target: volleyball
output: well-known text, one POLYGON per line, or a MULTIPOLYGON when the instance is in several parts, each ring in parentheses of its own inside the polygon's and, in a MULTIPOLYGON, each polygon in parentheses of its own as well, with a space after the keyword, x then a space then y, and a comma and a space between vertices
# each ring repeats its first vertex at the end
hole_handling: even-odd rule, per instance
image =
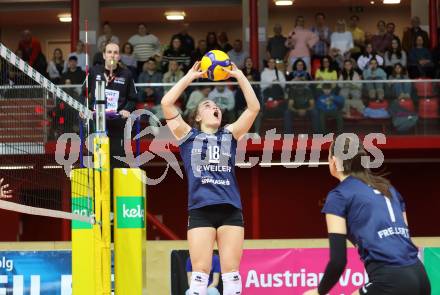
POLYGON ((225 68, 232 69, 232 65, 228 55, 224 52, 219 50, 211 50, 205 54, 201 60, 201 70, 204 71, 206 70, 207 72, 205 77, 213 81, 219 81, 224 80, 228 78, 228 73, 222 69, 225 68))

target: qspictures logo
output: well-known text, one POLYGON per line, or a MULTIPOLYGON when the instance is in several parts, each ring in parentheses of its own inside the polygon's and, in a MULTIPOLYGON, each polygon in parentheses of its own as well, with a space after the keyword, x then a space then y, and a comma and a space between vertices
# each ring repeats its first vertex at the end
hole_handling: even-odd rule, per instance
POLYGON ((116 222, 116 227, 128 229, 129 228, 145 228, 145 213, 144 198, 140 196, 138 197, 126 197, 120 196, 116 198, 117 211, 116 222))

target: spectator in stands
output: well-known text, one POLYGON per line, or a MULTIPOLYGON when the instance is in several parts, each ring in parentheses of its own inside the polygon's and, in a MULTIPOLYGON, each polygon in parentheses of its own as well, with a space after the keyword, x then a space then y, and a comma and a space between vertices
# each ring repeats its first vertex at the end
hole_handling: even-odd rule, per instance
MULTIPOLYGON (((217 288, 220 280, 220 276, 221 270, 219 255, 213 254, 212 259, 211 270, 209 276, 208 283, 208 287, 206 295, 220 295, 220 294, 217 288)), ((186 268, 188 281, 188 285, 190 285, 191 281, 192 273, 192 266, 191 261, 189 256, 186 262, 186 268)), ((186 295, 190 295, 188 289, 185 294, 186 295)))
POLYGON ((265 98, 271 97, 274 99, 284 98, 285 78, 284 73, 277 69, 276 68, 276 64, 274 59, 268 59, 267 67, 262 70, 261 75, 261 89, 265 98), (273 83, 280 82, 276 84, 273 83))
MULTIPOLYGON (((287 82, 288 81, 308 81, 312 80, 311 76, 308 72, 306 66, 306 65, 302 59, 297 59, 294 64, 293 67, 293 71, 289 73, 286 77, 287 82)), ((296 97, 301 94, 298 93, 303 93, 305 92, 303 88, 310 88, 309 85, 299 84, 291 84, 286 87, 288 88, 287 93, 289 98, 296 97)))
MULTIPOLYGON (((24 85, 28 84, 27 76, 21 71, 17 68, 13 66, 9 66, 5 69, 6 73, 4 84, 9 86, 24 85)), ((15 87, 7 87, 4 91, 0 92, 0 98, 34 98, 35 96, 34 92, 30 92, 27 88, 15 87)))
MULTIPOLYGON (((315 80, 334 81, 338 80, 338 76, 337 72, 332 65, 332 60, 330 56, 326 56, 321 59, 321 64, 320 68, 316 71, 315 76, 315 80)), ((318 84, 317 88, 320 89, 322 88, 322 84, 318 84)), ((334 87, 336 86, 333 84, 329 84, 334 87)))
POLYGON ((220 47, 220 50, 227 52, 233 49, 233 48, 230 43, 229 45, 227 33, 225 32, 221 32, 218 36, 218 43, 220 47))
POLYGON ((284 61, 288 52, 288 48, 285 45, 287 39, 286 37, 282 35, 282 28, 280 24, 275 24, 274 29, 273 27, 274 34, 275 35, 268 39, 267 48, 266 47, 267 52, 267 56, 266 57, 268 61, 271 57, 277 61, 284 61))
POLYGON ((128 68, 132 73, 135 80, 137 79, 137 62, 133 54, 133 47, 129 42, 125 42, 122 47, 122 51, 120 57, 121 62, 128 67, 128 68))
POLYGON ((379 66, 383 66, 384 62, 384 60, 381 56, 376 54, 371 43, 367 43, 365 47, 365 49, 362 55, 360 55, 357 61, 357 64, 360 70, 363 71, 367 68, 368 68, 369 62, 372 58, 376 59, 377 62, 379 66))
MULTIPOLYGON (((245 65, 242 71, 249 81, 260 81, 260 73, 254 68, 252 58, 248 57, 247 56, 244 63, 245 65)), ((245 100, 244 95, 240 87, 236 90, 235 97, 235 106, 236 116, 238 117, 244 111, 247 106, 247 104, 245 100)), ((258 99, 261 101, 261 91, 259 85, 252 85, 252 87, 258 99)))
POLYGON ((211 91, 211 86, 207 85, 203 85, 193 90, 195 91, 192 91, 186 104, 184 113, 183 114, 185 118, 189 116, 197 107, 202 100, 207 99, 208 99, 208 96, 211 91))
POLYGON ((365 34, 363 30, 358 27, 359 17, 356 15, 354 15, 350 17, 349 30, 352 34, 354 45, 353 49, 352 50, 352 57, 356 59, 359 57, 364 50, 365 44, 365 34))
MULTIPOLYGON (((391 87, 394 98, 401 99, 410 99, 411 97, 411 83, 397 82, 390 82, 390 87, 391 87)), ((389 80, 405 80, 409 79, 406 68, 401 64, 400 63, 396 63, 393 68, 393 72, 391 76, 390 74, 389 80)))
MULTIPOLYGON (((168 64, 168 71, 163 75, 163 79, 162 82, 165 83, 175 83, 179 81, 184 75, 184 73, 180 68, 178 62, 175 60, 170 60, 168 64)), ((164 89, 164 94, 170 90, 172 86, 165 86, 164 89)))
POLYGON ((242 42, 240 39, 236 39, 233 44, 233 49, 228 52, 227 52, 229 56, 231 61, 236 64, 237 67, 241 69, 242 68, 244 67, 244 63, 246 58, 246 54, 243 50, 242 46, 242 42))
POLYGON ((333 86, 329 83, 325 83, 322 87, 323 93, 317 98, 316 103, 316 110, 318 114, 319 120, 319 132, 326 135, 327 131, 326 122, 327 118, 335 118, 336 121, 337 133, 342 133, 343 125, 343 115, 342 111, 344 104, 344 98, 338 95, 335 95, 332 91, 333 86))
MULTIPOLYGON (((147 102, 155 101, 155 105, 149 109, 157 118, 150 117, 149 120, 150 126, 154 126, 153 128, 153 133, 158 129, 154 127, 160 127, 156 119, 160 121, 166 120, 163 114, 162 106, 156 101, 162 99, 162 96, 170 90, 173 86, 167 86, 161 87, 157 90, 157 86, 153 88, 156 90, 152 93, 152 97, 147 98, 147 102), (160 97, 155 97, 158 95, 160 97)), ((176 83, 185 75, 181 69, 177 60, 170 60, 168 64, 168 71, 164 74, 161 82, 166 83, 176 83)), ((178 112, 182 115, 182 110, 178 106, 178 112)), ((183 93, 179 100, 185 95, 183 93)), ((180 43, 180 39, 176 37, 176 38, 180 43)), ((151 71, 152 67, 149 65, 151 71)))
POLYGON ((78 61, 77 56, 73 55, 69 57, 67 65, 68 65, 67 70, 62 76, 61 79, 62 84, 65 84, 66 80, 69 80, 71 84, 81 84, 84 82, 86 75, 85 77, 85 72, 78 65, 78 61))
POLYGON ((355 71, 353 62, 350 58, 344 61, 344 66, 341 72, 339 79, 340 83, 338 85, 340 89, 339 95, 343 97, 345 102, 344 105, 343 112, 345 116, 350 117, 352 114, 352 108, 361 114, 365 107, 362 101, 361 96, 362 84, 358 83, 361 79, 360 75, 355 71), (341 82, 344 81, 344 83, 341 82))
POLYGON ((203 56, 208 52, 207 43, 207 41, 202 39, 198 41, 198 45, 194 52, 192 54, 192 63, 195 63, 196 61, 200 61, 203 56))
POLYGON ((138 25, 138 34, 133 35, 129 38, 128 42, 133 45, 134 51, 134 55, 137 61, 137 68, 139 74, 142 71, 144 63, 151 57, 156 55, 160 55, 160 42, 158 38, 154 35, 148 32, 147 28, 145 24, 142 23, 138 25))
POLYGON ((251 57, 247 57, 245 60, 244 64, 244 68, 242 70, 243 74, 248 78, 248 80, 256 81, 260 81, 260 73, 255 69, 253 61, 251 57))
POLYGON ((325 25, 325 21, 326 17, 324 13, 320 12, 315 14, 315 21, 316 25, 310 29, 314 34, 318 36, 319 39, 313 47, 313 59, 320 59, 324 56, 328 55, 330 46, 330 38, 332 33, 328 26, 325 25))
POLYGON ((235 114, 234 110, 235 104, 235 100, 233 92, 223 85, 218 85, 209 93, 208 98, 213 101, 214 101, 216 105, 220 108, 222 113, 222 117, 226 123, 232 123, 235 119, 235 114))
POLYGON ((428 48, 429 44, 429 40, 428 33, 420 28, 420 18, 416 16, 411 19, 411 28, 406 28, 406 29, 403 35, 402 42, 402 47, 405 51, 409 53, 411 49, 415 47, 416 41, 417 36, 421 36, 423 40, 423 47, 428 48))
POLYGON ((286 77, 287 80, 289 81, 293 80, 298 81, 309 81, 313 79, 307 70, 307 66, 303 60, 301 59, 297 59, 294 64, 293 67, 293 71, 288 73, 286 77))
POLYGON ((433 77, 434 71, 434 64, 433 59, 431 53, 428 48, 424 47, 424 41, 423 36, 420 35, 415 38, 415 46, 410 50, 408 58, 408 64, 409 74, 411 78, 428 77, 433 77))
POLYGON ((284 101, 285 103, 285 91, 284 93, 286 79, 284 73, 277 68, 275 59, 272 58, 267 61, 267 67, 264 68, 260 75, 261 81, 261 96, 262 94, 261 110, 255 121, 254 130, 257 133, 259 133, 262 121, 264 116, 273 116, 281 119, 285 109, 284 101), (267 108, 267 104, 272 104, 277 106, 271 108, 267 108))
MULTIPOLYGON (((376 59, 372 58, 369 62, 369 67, 363 71, 363 76, 364 80, 386 80, 387 78, 386 74, 382 68, 380 68, 376 59)), ((369 96, 370 100, 375 100, 382 101, 384 98, 384 83, 366 83, 365 86, 369 96)))
POLYGON ((387 33, 390 37, 391 35, 391 40, 395 38, 399 39, 400 42, 400 38, 396 35, 395 34, 395 24, 392 22, 388 22, 386 25, 386 35, 387 33))
POLYGON ((308 117, 312 120, 313 132, 319 132, 318 128, 319 124, 317 120, 317 115, 315 107, 315 102, 313 97, 312 92, 309 87, 298 87, 295 92, 289 91, 287 102, 287 107, 284 113, 284 134, 293 134, 294 130, 293 122, 293 118, 297 117, 302 118, 308 117))
POLYGON ((401 44, 399 38, 395 37, 392 41, 391 46, 387 51, 385 54, 385 68, 388 74, 392 73, 393 69, 396 64, 399 64, 405 67, 407 66, 407 57, 406 52, 402 49, 401 44))
POLYGON ((386 28, 386 24, 383 20, 379 20, 377 24, 378 33, 371 37, 371 43, 373 47, 373 51, 374 51, 379 55, 383 57, 386 51, 391 45, 391 43, 393 36, 387 33, 386 28))
POLYGON ((306 64, 308 69, 312 68, 311 67, 311 59, 310 57, 311 53, 311 49, 319 40, 318 36, 309 30, 304 28, 305 21, 303 16, 298 16, 296 20, 295 27, 293 31, 289 34, 285 44, 290 50, 288 57, 288 71, 291 71, 292 67, 297 58, 302 58, 306 64))
MULTIPOLYGON (((4 80, 2 84, 13 86, 14 85, 22 85, 25 81, 25 79, 26 75, 15 67, 13 66, 4 66, 4 65, 8 65, 6 61, 2 59, 0 59, 0 64, 3 60, 3 62, 4 70, 0 72, 2 73, 0 74, 5 74, 4 80)), ((22 92, 27 90, 25 89, 10 89, 6 91, 8 92, 7 93, 11 94, 11 90, 14 94, 14 96, 6 96, 5 94, 5 97, 15 97, 20 98, 19 94, 23 94, 25 93, 22 92)), ((18 57, 23 58, 23 54, 21 50, 17 49, 15 53, 18 57)), ((25 94, 27 96, 29 94, 25 94)))
POLYGON ((173 37, 171 41, 168 49, 164 51, 162 58, 162 69, 165 71, 169 69, 168 64, 172 60, 177 62, 179 66, 182 71, 186 72, 190 65, 191 59, 190 54, 183 49, 182 46, 181 39, 177 37, 173 37))
POLYGON ((107 21, 103 23, 102 30, 102 35, 98 37, 97 42, 98 51, 102 53, 104 51, 105 45, 111 42, 112 43, 119 44, 119 39, 117 36, 113 35, 112 30, 110 25, 107 21), (104 43, 104 47, 102 47, 103 45, 104 43))
POLYGON ((61 82, 61 76, 63 72, 63 70, 65 66, 65 62, 63 58, 63 54, 61 49, 60 48, 56 48, 53 53, 53 56, 51 61, 49 62, 47 70, 49 77, 52 82, 56 84, 60 84, 61 82))
POLYGON ((217 36, 215 32, 208 32, 206 39, 207 47, 207 51, 213 50, 218 49, 216 50, 221 50, 221 48, 217 40, 217 36))
MULTIPOLYGON (((68 61, 70 57, 75 56, 77 60, 77 65, 83 70, 81 71, 86 71, 86 59, 87 57, 85 51, 85 47, 84 43, 80 40, 79 39, 76 45, 76 51, 69 54, 68 59, 68 61)), ((67 68, 67 63, 65 68, 64 71, 65 73, 68 69, 67 68)))
POLYGON ((36 70, 42 74, 46 76, 47 65, 47 61, 41 49, 41 45, 40 40, 33 36, 30 30, 24 30, 22 33, 22 38, 18 44, 18 48, 22 54, 21 58, 25 61, 36 70))
MULTIPOLYGON (((61 83, 67 85, 80 85, 84 83, 86 77, 86 73, 78 66, 77 61, 77 57, 73 55, 74 56, 70 56, 67 63, 68 65, 67 71, 62 74, 61 79, 61 83)), ((81 87, 79 87, 74 89, 70 88, 66 89, 66 92, 72 96, 74 98, 79 97, 81 93, 81 87)))
POLYGON ((174 35, 172 38, 173 39, 176 37, 180 39, 181 41, 182 46, 183 50, 187 52, 187 53, 191 53, 194 51, 195 47, 195 43, 193 37, 189 35, 188 31, 189 25, 188 23, 184 23, 182 27, 182 29, 179 33, 174 35))
POLYGON ((435 74, 435 78, 438 79, 440 78, 440 45, 437 45, 435 49, 434 48, 432 56, 433 58, 433 62, 436 70, 435 74))
MULTIPOLYGON (((139 74, 138 79, 138 83, 161 83, 163 78, 161 73, 156 70, 156 62, 154 58, 150 58, 143 64, 143 72, 139 74)), ((154 98, 155 104, 159 104, 163 94, 163 89, 159 86, 152 87, 150 86, 146 87, 144 86, 139 88, 139 97, 141 102, 146 102, 146 98, 154 98)))
POLYGON ((333 60, 337 61, 340 69, 342 67, 345 59, 350 58, 350 51, 354 46, 352 35, 352 33, 346 30, 346 25, 345 20, 338 20, 336 24, 336 31, 332 33, 331 38, 331 43, 330 47, 332 52, 332 56, 333 60))
MULTIPOLYGON (((285 134, 289 134, 293 133, 292 119, 295 117, 304 117, 309 116, 312 120, 312 122, 316 122, 316 116, 314 108, 314 101, 312 92, 309 85, 299 84, 295 84, 291 85, 288 85, 287 98, 287 107, 284 116, 284 130, 285 134)), ((294 71, 288 74, 287 80, 300 81, 307 81, 311 80, 311 75, 307 72, 306 65, 302 59, 298 59, 293 66, 294 71)), ((314 126, 313 131, 317 131, 317 126, 315 123, 314 126)))

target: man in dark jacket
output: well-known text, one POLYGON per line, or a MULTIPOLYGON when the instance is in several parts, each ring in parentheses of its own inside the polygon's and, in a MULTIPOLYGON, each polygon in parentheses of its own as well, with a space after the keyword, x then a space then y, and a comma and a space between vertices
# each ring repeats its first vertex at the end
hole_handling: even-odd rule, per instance
MULTIPOLYGON (((97 65, 91 69, 89 76, 89 91, 88 95, 90 109, 95 110, 96 92, 96 81, 104 81, 106 85, 105 87, 106 109, 106 124, 107 132, 110 142, 111 168, 126 167, 124 163, 114 158, 114 156, 125 156, 124 145, 124 132, 125 124, 131 112, 135 110, 137 99, 137 95, 133 77, 131 71, 123 65, 119 63, 120 58, 119 47, 116 43, 110 43, 106 45, 103 55, 105 61, 104 65, 97 65)), ((131 134, 126 136, 131 138, 131 134)))

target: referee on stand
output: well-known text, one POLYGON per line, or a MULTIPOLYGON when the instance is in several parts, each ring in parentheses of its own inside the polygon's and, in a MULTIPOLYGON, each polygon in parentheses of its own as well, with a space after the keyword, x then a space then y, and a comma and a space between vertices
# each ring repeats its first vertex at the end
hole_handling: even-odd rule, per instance
MULTIPOLYGON (((127 119, 132 111, 134 111, 137 100, 137 93, 131 71, 120 62, 120 53, 118 44, 109 42, 106 46, 103 53, 104 65, 97 65, 91 68, 89 75, 89 91, 88 96, 90 109, 95 111, 95 105, 97 92, 96 85, 96 81, 104 81, 105 85, 106 121, 107 135, 110 141, 110 165, 111 169, 128 167, 127 164, 116 159, 115 156, 125 157, 124 144, 124 130, 127 119)), ((131 134, 126 137, 132 138, 131 134)))

